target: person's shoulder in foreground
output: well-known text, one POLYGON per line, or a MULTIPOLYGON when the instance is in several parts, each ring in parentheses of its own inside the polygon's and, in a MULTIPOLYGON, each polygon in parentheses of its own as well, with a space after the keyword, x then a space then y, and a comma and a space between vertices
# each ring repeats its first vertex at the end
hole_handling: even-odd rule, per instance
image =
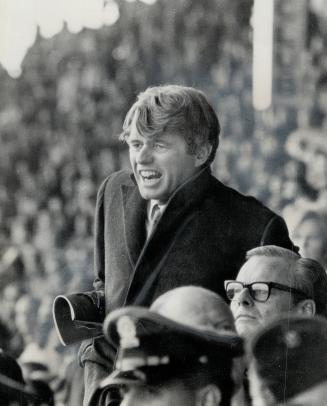
POLYGON ((326 404, 327 394, 327 320, 323 317, 287 317, 269 324, 255 336, 252 343, 253 361, 250 372, 251 376, 250 380, 254 406, 269 405, 301 405, 320 406, 326 404))

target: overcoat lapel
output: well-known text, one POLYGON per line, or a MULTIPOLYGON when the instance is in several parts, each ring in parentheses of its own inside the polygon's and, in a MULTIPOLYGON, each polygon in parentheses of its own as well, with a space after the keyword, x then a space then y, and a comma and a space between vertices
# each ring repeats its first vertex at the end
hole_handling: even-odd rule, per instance
POLYGON ((134 268, 140 254, 145 241, 146 235, 145 225, 146 217, 146 201, 141 196, 138 190, 137 186, 132 186, 122 185, 121 188, 123 202, 124 218, 124 227, 125 239, 131 264, 134 268))
MULTIPOLYGON (((163 214, 153 235, 152 240, 155 246, 158 247, 159 239, 163 245, 165 244, 165 239, 162 240, 163 235, 169 234, 168 235, 172 236, 176 230, 182 228, 183 224, 189 217, 189 215, 193 214, 203 201, 204 196, 208 189, 211 178, 210 168, 206 168, 201 172, 187 184, 182 187, 181 189, 176 191, 170 200, 168 206, 163 214)), ((171 239, 170 237, 166 242, 168 244, 171 239)))
POLYGON ((176 243, 176 239, 180 230, 197 214, 197 209, 202 201, 209 188, 211 176, 208 168, 199 174, 196 178, 191 180, 189 184, 185 185, 173 195, 157 226, 143 248, 141 257, 138 260, 127 297, 126 304, 142 304, 143 298, 151 296, 149 292, 153 286, 162 266, 165 262, 164 258, 168 255, 171 248, 176 243))

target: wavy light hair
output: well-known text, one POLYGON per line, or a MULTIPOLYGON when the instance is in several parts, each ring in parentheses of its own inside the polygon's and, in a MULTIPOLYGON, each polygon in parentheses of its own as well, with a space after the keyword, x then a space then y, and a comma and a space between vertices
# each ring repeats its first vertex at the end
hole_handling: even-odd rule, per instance
POLYGON ((165 85, 163 86, 151 87, 139 94, 137 100, 129 110, 124 121, 123 127, 123 131, 120 136, 120 140, 126 140, 130 133, 132 125, 135 125, 139 134, 147 138, 154 137, 166 131, 171 131, 182 135, 186 141, 189 153, 194 154, 199 146, 206 144, 213 146, 205 165, 210 164, 214 159, 219 142, 220 124, 216 114, 203 92, 193 88, 175 85, 165 85))

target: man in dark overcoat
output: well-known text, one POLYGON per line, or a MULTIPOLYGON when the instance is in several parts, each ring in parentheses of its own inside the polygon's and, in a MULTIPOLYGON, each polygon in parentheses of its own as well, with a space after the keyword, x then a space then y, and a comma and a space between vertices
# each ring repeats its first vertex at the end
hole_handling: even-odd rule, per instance
MULTIPOLYGON (((173 288, 184 285, 195 285, 210 289, 224 296, 224 280, 234 278, 245 259, 245 253, 251 248, 267 244, 273 244, 294 250, 285 221, 254 198, 245 196, 223 184, 211 174, 210 165, 215 156, 219 141, 220 126, 217 116, 203 93, 193 88, 171 85, 150 88, 140 94, 126 116, 121 137, 128 143, 132 172, 123 170, 109 176, 100 187, 97 198, 95 224, 95 279, 96 303, 105 315, 117 308, 127 305, 149 306, 161 294, 173 288)), ((80 353, 80 359, 85 369, 85 405, 102 404, 95 399, 90 400, 99 381, 112 369, 115 353, 102 338, 83 343, 80 353)))

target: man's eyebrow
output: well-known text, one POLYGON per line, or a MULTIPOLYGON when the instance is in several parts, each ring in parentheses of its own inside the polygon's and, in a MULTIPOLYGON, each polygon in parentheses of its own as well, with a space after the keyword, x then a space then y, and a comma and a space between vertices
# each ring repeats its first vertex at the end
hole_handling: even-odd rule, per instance
POLYGON ((129 137, 125 140, 128 142, 143 142, 142 138, 138 137, 139 136, 135 136, 133 137, 129 137))
POLYGON ((171 141, 170 137, 165 136, 167 135, 161 134, 159 134, 153 137, 153 142, 159 142, 170 143, 171 141))

